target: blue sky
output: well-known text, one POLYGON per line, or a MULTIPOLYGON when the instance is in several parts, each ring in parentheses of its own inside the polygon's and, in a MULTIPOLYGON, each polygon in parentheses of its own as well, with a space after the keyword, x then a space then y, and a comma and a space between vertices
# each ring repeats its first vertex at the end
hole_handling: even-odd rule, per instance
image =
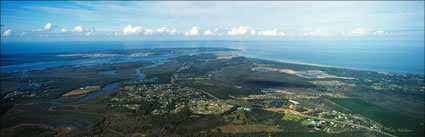
POLYGON ((314 40, 318 39, 331 40, 424 40, 424 1, 391 1, 387 2, 353 1, 329 2, 322 1, 314 2, 301 1, 297 2, 288 1, 264 2, 241 2, 233 1, 229 2, 217 1, 212 2, 164 1, 155 2, 149 1, 134 1, 130 2, 106 1, 89 2, 85 1, 65 1, 55 2, 41 1, 29 2, 1 1, 1 35, 2 41, 34 41, 99 40, 314 40))

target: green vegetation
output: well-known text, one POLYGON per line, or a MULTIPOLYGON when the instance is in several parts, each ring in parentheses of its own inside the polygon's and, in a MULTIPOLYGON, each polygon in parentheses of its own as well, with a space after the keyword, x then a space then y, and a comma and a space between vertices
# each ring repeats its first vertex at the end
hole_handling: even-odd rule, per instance
POLYGON ((191 65, 179 72, 176 81, 178 84, 201 89, 206 91, 220 98, 229 98, 229 96, 239 96, 255 94, 262 94, 261 89, 266 88, 289 87, 315 87, 313 84, 306 80, 297 76, 274 72, 269 73, 255 72, 252 71, 253 63, 248 61, 248 59, 241 57, 234 58, 231 60, 215 60, 215 57, 210 57, 210 55, 204 55, 200 56, 186 56, 177 58, 178 61, 184 61, 191 65), (194 77, 200 77, 200 79, 188 79, 187 76, 194 77), (191 60, 187 58, 196 58, 191 60), (239 86, 240 88, 234 87, 239 86))
POLYGON ((29 77, 22 77, 23 72, 1 73, 2 89, 1 94, 1 98, 8 98, 0 100, 2 103, 25 102, 37 103, 37 101, 44 102, 57 98, 68 92, 88 85, 97 86, 102 86, 113 82, 136 78, 136 76, 130 75, 103 75, 98 72, 105 71, 118 70, 122 69, 137 68, 152 64, 149 62, 134 62, 130 63, 124 63, 108 64, 89 66, 81 66, 77 67, 69 66, 65 66, 40 70, 33 70, 24 73, 29 77), (31 82, 35 82, 39 84, 39 87, 27 87, 31 82), (16 89, 15 86, 22 86, 16 89))
POLYGON ((340 82, 336 81, 313 81, 311 82, 319 86, 328 87, 334 87, 340 84, 340 82))
POLYGON ((124 70, 118 70, 114 73, 119 74, 136 74, 136 71, 133 69, 126 69, 124 70))
POLYGON ((302 117, 294 115, 289 114, 285 114, 282 118, 282 120, 289 120, 293 121, 298 122, 303 119, 302 118, 302 117))
POLYGON ((369 136, 380 137, 384 137, 386 136, 376 133, 370 133, 366 131, 362 131, 364 132, 350 132, 334 133, 316 132, 287 132, 275 133, 271 133, 271 136, 282 137, 365 137, 369 136))
POLYGON ((424 120, 411 117, 398 113, 386 108, 371 104, 361 100, 357 99, 331 99, 332 101, 358 113, 365 116, 370 118, 385 126, 384 130, 395 134, 401 136, 424 136, 424 120))
MULTIPOLYGON (((0 128, 2 135, 11 136, 160 136, 202 137, 204 136, 253 137, 281 136, 286 137, 298 136, 309 137, 323 136, 354 137, 364 136, 379 137, 385 136, 381 131, 399 136, 424 137, 423 104, 423 98, 414 97, 423 93, 423 78, 412 75, 373 72, 282 63, 238 57, 219 59, 213 54, 201 54, 173 58, 168 62, 154 67, 140 69, 146 76, 144 80, 126 81, 115 87, 113 91, 80 103, 72 103, 86 96, 85 91, 92 91, 112 82, 136 78, 134 69, 153 64, 149 62, 120 63, 88 66, 66 66, 25 72, 28 76, 23 78, 24 72, 1 73, 1 98, 0 111, 2 123, 0 128), (320 78, 306 78, 291 74, 275 71, 259 72, 251 70, 253 67, 265 67, 299 71, 320 70, 327 74, 342 77, 352 77, 356 79, 320 78), (315 118, 317 123, 327 122, 318 129, 310 125, 315 118), (64 96, 68 91, 85 90, 71 96, 64 96), (99 74, 104 71, 114 71, 115 75, 99 74), (65 102, 65 104, 51 104, 47 101, 65 102)), ((166 49, 161 54, 171 54, 171 51, 186 53, 185 50, 166 49)), ((133 52, 120 51, 119 54, 128 54, 133 52)))
POLYGON ((142 73, 146 74, 146 79, 152 80, 148 82, 152 83, 161 84, 170 83, 170 79, 173 73, 173 72, 177 70, 179 66, 179 64, 174 62, 168 62, 168 63, 160 65, 156 67, 152 68, 146 68, 141 70, 142 73))
POLYGON ((58 134, 56 133, 50 129, 46 127, 30 125, 26 125, 28 126, 20 126, 16 127, 13 131, 12 129, 11 132, 3 132, 2 136, 19 137, 30 137, 28 136, 35 137, 52 137, 58 134))

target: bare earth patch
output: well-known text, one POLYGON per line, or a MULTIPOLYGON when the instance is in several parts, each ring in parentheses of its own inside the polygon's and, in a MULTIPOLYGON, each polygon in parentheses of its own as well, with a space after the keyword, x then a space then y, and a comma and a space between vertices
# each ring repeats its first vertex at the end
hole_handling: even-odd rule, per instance
POLYGON ((82 87, 78 89, 75 89, 71 91, 64 94, 63 96, 68 96, 77 95, 86 94, 90 92, 100 90, 100 86, 84 86, 86 87, 82 87))

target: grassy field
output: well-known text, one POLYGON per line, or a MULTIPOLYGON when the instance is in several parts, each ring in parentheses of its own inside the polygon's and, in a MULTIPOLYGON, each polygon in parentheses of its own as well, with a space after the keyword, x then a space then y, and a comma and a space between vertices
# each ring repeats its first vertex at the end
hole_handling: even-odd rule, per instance
POLYGON ((294 115, 286 114, 282 117, 282 120, 289 120, 298 122, 298 121, 302 120, 302 117, 294 115))
POLYGON ((330 100, 342 106, 355 112, 370 118, 384 125, 385 126, 384 130, 398 136, 424 137, 424 119, 419 119, 407 116, 383 107, 368 103, 364 101, 357 99, 332 99, 330 100))

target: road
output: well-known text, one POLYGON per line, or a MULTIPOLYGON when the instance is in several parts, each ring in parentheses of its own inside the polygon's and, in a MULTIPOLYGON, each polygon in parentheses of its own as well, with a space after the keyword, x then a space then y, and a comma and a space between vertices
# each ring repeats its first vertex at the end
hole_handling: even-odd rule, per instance
MULTIPOLYGON (((195 90, 200 91, 204 93, 205 94, 206 94, 212 98, 217 100, 221 100, 219 98, 211 94, 210 93, 200 89, 197 89, 195 90)), ((172 77, 171 75, 170 82, 173 86, 174 85, 180 86, 182 85, 178 85, 178 84, 174 82, 174 74, 172 77)), ((184 87, 186 87, 185 85, 184 87)))
MULTIPOLYGON (((312 116, 306 115, 293 110, 285 109, 285 113, 289 113, 288 112, 291 114, 303 117, 307 117, 308 118, 322 120, 337 123, 348 125, 356 127, 365 129, 367 130, 376 132, 384 134, 388 136, 394 137, 398 137, 397 136, 384 132, 379 129, 373 129, 369 127, 361 125, 351 123, 329 119, 312 116)), ((198 90, 206 94, 215 99, 219 100, 219 98, 203 90, 197 89, 198 90)), ((171 84, 181 86, 174 82, 174 76, 175 75, 171 76, 170 81, 171 84)), ((265 110, 267 109, 262 109, 265 110)), ((269 111, 271 110, 266 110, 269 111)))
MULTIPOLYGON (((314 119, 322 120, 330 122, 338 123, 346 125, 354 126, 355 127, 362 128, 367 130, 376 132, 384 134, 388 136, 395 137, 397 137, 396 136, 382 131, 378 129, 373 129, 369 127, 361 125, 346 122, 330 119, 329 119, 318 117, 306 115, 299 112, 293 110, 280 108, 279 110, 283 110, 285 113, 309 118, 314 119)), ((262 110, 272 111, 274 110, 268 109, 264 109, 262 110)), ((276 112, 275 110, 274 112, 276 112)))

